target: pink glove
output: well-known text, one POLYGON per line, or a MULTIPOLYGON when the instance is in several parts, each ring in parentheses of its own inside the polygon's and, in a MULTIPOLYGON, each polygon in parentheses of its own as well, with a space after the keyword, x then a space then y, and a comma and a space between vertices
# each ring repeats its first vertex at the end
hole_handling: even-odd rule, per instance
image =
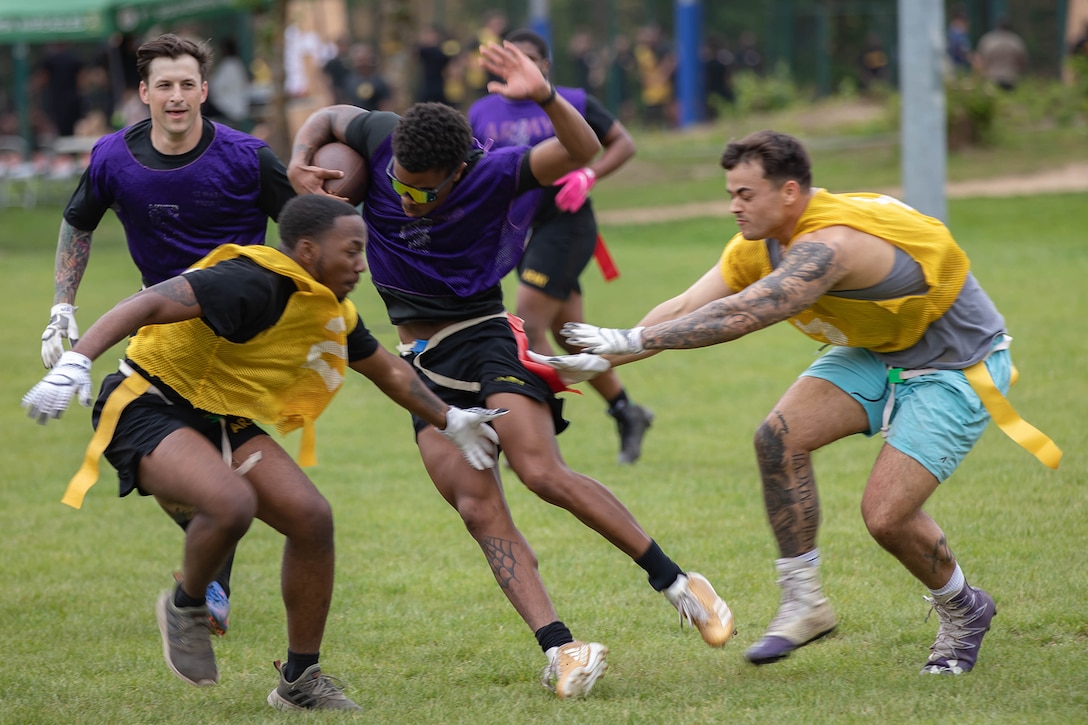
POLYGON ((596 181, 596 173, 591 169, 587 167, 570 172, 559 179, 552 185, 562 187, 556 197, 556 207, 565 212, 575 212, 582 207, 589 193, 596 181))

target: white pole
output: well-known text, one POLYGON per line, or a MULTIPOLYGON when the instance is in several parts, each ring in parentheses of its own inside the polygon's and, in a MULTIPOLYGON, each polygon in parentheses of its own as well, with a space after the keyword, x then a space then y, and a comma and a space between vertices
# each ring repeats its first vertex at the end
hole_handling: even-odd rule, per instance
POLYGON ((947 221, 946 178, 947 149, 945 97, 943 73, 945 57, 944 0, 898 0, 899 69, 901 100, 901 141, 903 201, 926 214, 947 221))

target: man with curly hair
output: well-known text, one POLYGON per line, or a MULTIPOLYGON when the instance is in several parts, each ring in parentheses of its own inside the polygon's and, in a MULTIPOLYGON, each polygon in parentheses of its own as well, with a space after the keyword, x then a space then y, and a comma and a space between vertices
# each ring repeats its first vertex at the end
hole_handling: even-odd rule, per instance
MULTIPOLYGON (((366 157, 371 174, 363 211, 370 233, 368 260, 374 282, 400 335, 401 350, 427 385, 449 404, 506 408, 511 413, 492 423, 511 467, 525 485, 543 500, 567 510, 644 568, 654 589, 663 593, 711 646, 723 646, 733 634, 732 613, 703 576, 684 572, 643 530, 625 506, 602 484, 566 466, 555 437, 566 425, 555 391, 608 367, 557 371, 538 360, 534 372, 523 333, 520 342, 503 304, 501 279, 518 265, 539 199, 539 189, 584 166, 598 153, 601 144, 579 112, 552 87, 535 64, 512 43, 482 47, 484 67, 502 80, 490 82, 489 90, 512 99, 532 99, 546 112, 556 134, 534 146, 485 151, 475 143, 467 120, 454 109, 435 103, 416 103, 403 117, 344 106, 327 107, 308 118, 297 134, 287 174, 299 192, 320 192, 325 179, 339 177, 339 172, 310 166, 315 150, 330 141, 344 141, 366 157)), ((416 441, 431 479, 480 546, 505 595, 531 629, 548 660, 542 679, 560 698, 586 695, 606 668, 607 648, 598 643, 577 641, 558 616, 541 579, 533 551, 512 520, 497 473, 475 471, 440 445, 442 438, 415 419, 416 441)))

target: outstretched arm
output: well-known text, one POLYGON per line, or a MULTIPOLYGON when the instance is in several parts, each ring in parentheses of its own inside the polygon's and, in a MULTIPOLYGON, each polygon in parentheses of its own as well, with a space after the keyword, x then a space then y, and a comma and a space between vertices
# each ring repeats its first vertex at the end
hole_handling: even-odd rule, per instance
POLYGON ((426 387, 412 367, 405 361, 380 346, 374 353, 363 359, 350 362, 350 367, 368 378, 386 395, 398 404, 434 426, 459 449, 470 465, 479 470, 493 467, 497 456, 498 435, 487 422, 507 413, 504 409, 460 408, 449 406, 426 387))
POLYGON ((649 351, 699 348, 730 341, 785 320, 807 308, 833 287, 846 272, 838 244, 816 241, 796 242, 775 271, 741 291, 708 301, 692 311, 687 308, 716 289, 728 291, 724 284, 715 282, 712 275, 717 274, 715 267, 683 295, 659 306, 643 319, 643 325, 627 330, 598 328, 582 323, 567 323, 562 333, 574 344, 585 348, 587 352, 625 356, 614 360, 615 364, 645 357, 649 351))
POLYGON ((199 317, 201 310, 189 282, 180 276, 163 282, 124 300, 100 318, 74 346, 72 350, 63 353, 49 373, 22 398, 22 406, 28 410, 28 415, 42 424, 63 414, 74 395, 78 394, 81 405, 89 407, 91 403, 91 362, 104 352, 144 325, 172 322, 199 317))

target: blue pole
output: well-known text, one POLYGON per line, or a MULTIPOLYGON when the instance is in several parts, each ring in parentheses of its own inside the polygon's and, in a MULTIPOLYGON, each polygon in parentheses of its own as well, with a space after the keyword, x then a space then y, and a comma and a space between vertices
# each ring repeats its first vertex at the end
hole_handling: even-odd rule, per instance
POLYGON ((550 17, 548 4, 548 0, 529 0, 529 27, 546 41, 554 57, 554 47, 552 43, 550 17))
POLYGON ((700 53, 702 42, 702 0, 676 0, 674 5, 676 34, 677 73, 678 123, 680 127, 690 126, 703 118, 704 88, 702 63, 700 53))

